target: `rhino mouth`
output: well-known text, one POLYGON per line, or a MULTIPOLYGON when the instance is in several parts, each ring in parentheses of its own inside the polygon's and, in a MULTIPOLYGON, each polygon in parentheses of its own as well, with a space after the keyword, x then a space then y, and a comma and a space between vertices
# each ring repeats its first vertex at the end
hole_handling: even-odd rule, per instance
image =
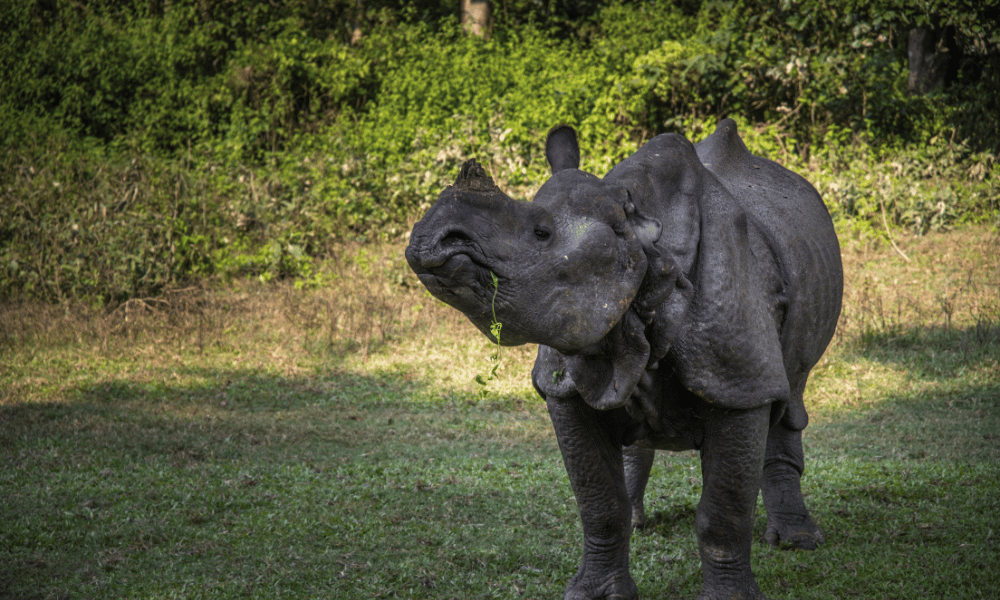
POLYGON ((489 274, 492 270, 485 263, 481 249, 472 236, 460 229, 450 229, 439 236, 421 252, 412 247, 407 252, 408 262, 423 284, 436 296, 452 297, 459 295, 468 300, 469 292, 476 293, 484 288, 484 284, 490 280, 489 274), (465 293, 459 293, 464 288, 465 293))
POLYGON ((470 288, 479 283, 481 272, 485 270, 470 255, 463 253, 457 253, 447 256, 441 264, 426 269, 417 276, 426 285, 434 283, 436 288, 470 288))

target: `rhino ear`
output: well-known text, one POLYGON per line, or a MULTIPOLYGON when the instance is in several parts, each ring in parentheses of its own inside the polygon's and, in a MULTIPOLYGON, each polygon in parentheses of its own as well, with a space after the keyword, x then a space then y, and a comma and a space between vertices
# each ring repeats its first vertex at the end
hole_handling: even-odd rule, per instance
POLYGON ((545 154, 553 174, 566 169, 578 169, 580 162, 580 152, 575 130, 567 125, 559 125, 549 131, 546 142, 545 154))

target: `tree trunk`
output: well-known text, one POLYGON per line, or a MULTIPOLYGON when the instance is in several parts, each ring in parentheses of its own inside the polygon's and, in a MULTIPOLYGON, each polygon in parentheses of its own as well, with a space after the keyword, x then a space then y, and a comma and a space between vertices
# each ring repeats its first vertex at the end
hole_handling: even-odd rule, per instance
POLYGON ((908 53, 909 76, 908 81, 908 93, 916 95, 926 94, 942 86, 945 82, 946 77, 951 66, 952 54, 946 42, 946 34, 944 30, 931 29, 923 27, 917 27, 909 30, 908 53))
POLYGON ((363 0, 357 0, 356 13, 354 19, 350 41, 351 45, 357 45, 363 36, 363 30, 362 32, 361 22, 364 12, 363 0))
POLYGON ((462 10, 461 21, 464 28, 471 34, 479 37, 483 37, 488 34, 490 17, 490 5, 488 0, 462 0, 461 10, 462 10))

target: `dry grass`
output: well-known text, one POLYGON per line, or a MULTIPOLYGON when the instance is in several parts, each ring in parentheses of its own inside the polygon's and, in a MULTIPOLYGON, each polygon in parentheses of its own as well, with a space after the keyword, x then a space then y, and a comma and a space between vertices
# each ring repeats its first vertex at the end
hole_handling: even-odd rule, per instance
MULTIPOLYGON (((296 373, 324 367, 367 373, 394 372, 425 382, 429 388, 466 392, 479 390, 472 379, 489 368, 490 345, 462 315, 430 296, 405 264, 402 244, 373 247, 347 247, 320 268, 319 285, 303 289, 290 281, 267 284, 254 281, 212 282, 168 291, 158 298, 134 299, 109 311, 81 305, 21 305, 0 307, 0 346, 5 347, 3 365, 26 376, 7 380, 4 403, 29 400, 45 374, 28 366, 36 356, 53 349, 79 354, 78 362, 125 355, 176 364, 207 350, 228 355, 234 365, 296 373)), ((809 396, 814 406, 850 406, 864 398, 866 388, 914 386, 908 364, 882 356, 893 349, 923 347, 928 351, 965 357, 966 366, 987 379, 997 379, 997 361, 979 360, 982 349, 995 349, 1000 335, 1000 242, 995 231, 980 227, 921 237, 896 237, 895 242, 906 258, 886 242, 869 238, 844 240, 845 290, 843 313, 835 339, 816 372, 809 396)), ((533 397, 529 379, 534 347, 503 348, 500 378, 488 386, 499 397, 533 397)))
POLYGON ((983 227, 921 237, 900 237, 894 241, 905 257, 885 241, 867 239, 846 241, 843 245, 845 276, 844 306, 835 339, 814 372, 807 393, 807 403, 814 408, 833 410, 850 409, 905 395, 939 393, 945 395, 961 388, 973 390, 1000 379, 998 356, 1000 336, 1000 242, 995 231, 983 227))
MULTIPOLYGON (((292 376, 332 369, 370 373, 391 371, 422 380, 430 387, 466 390, 477 373, 487 369, 489 351, 486 339, 460 314, 429 295, 406 265, 402 245, 375 247, 343 247, 339 257, 322 265, 315 286, 304 287, 291 281, 264 283, 257 281, 211 282, 167 291, 159 297, 130 300, 110 310, 81 305, 24 304, 0 306, 0 346, 5 349, 0 364, 6 375, 0 402, 6 404, 47 397, 55 380, 65 387, 84 375, 55 365, 95 363, 135 356, 147 371, 192 363, 201 355, 223 356, 232 367, 277 372, 292 376)), ((491 383, 490 390, 499 396, 531 391, 530 383, 522 374, 529 372, 535 351, 531 348, 504 348, 500 379, 491 383)))
POLYGON ((995 325, 1000 312, 1000 235, 993 229, 971 228, 963 231, 917 237, 908 235, 894 240, 901 254, 884 241, 870 239, 846 241, 842 252, 845 272, 845 289, 844 308, 837 334, 838 342, 868 335, 900 333, 907 329, 919 328, 948 330, 960 329, 975 330, 990 336, 989 325, 995 325))
MULTIPOLYGON (((155 299, 133 300, 109 311, 83 306, 20 305, 0 307, 0 406, 50 403, 70 405, 83 395, 114 396, 118 389, 142 402, 143 410, 214 420, 227 418, 227 398, 237 396, 252 404, 303 394, 336 400, 334 405, 300 407, 292 434, 311 436, 311 422, 339 423, 351 409, 379 404, 390 422, 396 412, 468 405, 501 412, 489 429, 509 435, 509 442, 552 437, 545 412, 529 381, 535 347, 504 348, 498 379, 490 382, 485 394, 474 378, 489 371, 492 346, 461 314, 428 295, 404 263, 402 244, 377 247, 348 247, 321 268, 320 285, 303 289, 292 282, 216 282, 169 291, 155 299), (174 395, 141 390, 195 389, 194 396, 219 400, 195 405, 174 395), (510 410, 528 420, 502 418, 510 410)), ((854 415, 882 415, 902 433, 890 439, 910 440, 936 456, 1000 456, 1000 446, 987 430, 1000 426, 991 408, 1000 398, 1000 261, 997 232, 981 227, 922 237, 899 237, 895 240, 905 259, 884 240, 844 239, 845 295, 840 327, 829 349, 812 374, 805 398, 813 420, 806 439, 825 448, 872 448, 869 429, 845 431, 854 415), (923 426, 931 418, 936 428, 923 426)), ((279 431, 275 425, 248 415, 240 426, 251 431, 279 431)), ((408 415, 445 438, 455 433, 433 425, 435 414, 408 415)), ((909 453, 902 443, 878 451, 886 454, 909 453)))

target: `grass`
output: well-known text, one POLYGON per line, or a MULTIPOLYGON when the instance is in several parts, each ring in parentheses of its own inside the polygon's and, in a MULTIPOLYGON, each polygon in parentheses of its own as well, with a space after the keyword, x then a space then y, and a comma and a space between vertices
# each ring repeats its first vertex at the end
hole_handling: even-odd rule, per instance
MULTIPOLYGON (((509 348, 487 395, 474 380, 493 348, 462 316, 428 296, 408 271, 399 245, 378 249, 344 248, 345 260, 322 267, 326 285, 310 289, 245 282, 206 284, 127 304, 110 313, 81 306, 4 306, 0 314, 0 599, 84 598, 388 598, 557 598, 576 567, 581 545, 576 509, 546 412, 530 385, 531 347, 509 348)), ((754 543, 754 565, 759 581, 772 598, 991 598, 1000 587, 997 515, 1000 486, 1000 260, 996 232, 980 227, 916 238, 893 236, 908 262, 886 242, 868 239, 845 241, 846 303, 838 335, 810 381, 805 493, 828 541, 817 553, 789 552, 754 543)), ((692 598, 700 588, 693 519, 702 483, 695 454, 660 454, 646 495, 651 526, 633 536, 632 570, 644 597, 692 598)), ((758 541, 764 533, 764 516, 760 510, 755 524, 758 541)))

